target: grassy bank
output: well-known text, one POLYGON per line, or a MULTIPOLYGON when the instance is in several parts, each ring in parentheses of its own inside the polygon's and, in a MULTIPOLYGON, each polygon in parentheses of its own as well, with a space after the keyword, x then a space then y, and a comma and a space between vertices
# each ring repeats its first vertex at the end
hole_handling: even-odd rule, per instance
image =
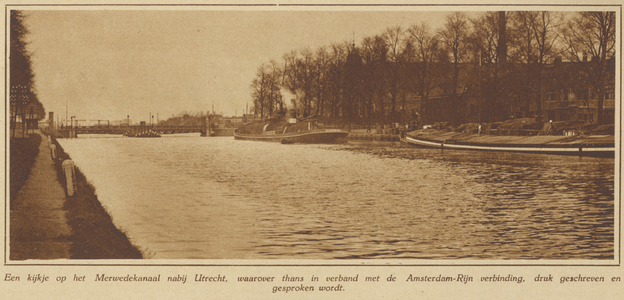
MULTIPOLYGON (((64 207, 69 226, 73 229, 70 239, 72 243, 70 251, 72 259, 142 259, 143 255, 139 248, 131 244, 125 233, 116 228, 109 214, 102 206, 95 193, 95 189, 87 180, 80 170, 75 168, 77 192, 73 197, 67 197, 64 207)), ((62 170, 61 165, 64 160, 70 158, 54 138, 52 142, 56 145, 57 153, 59 160, 55 161, 58 180, 66 188, 65 176, 62 170)))
POLYGON ((39 152, 39 149, 41 141, 41 135, 37 134, 32 134, 28 137, 24 138, 12 138, 10 141, 10 205, 13 206, 17 194, 28 178, 31 169, 39 152))

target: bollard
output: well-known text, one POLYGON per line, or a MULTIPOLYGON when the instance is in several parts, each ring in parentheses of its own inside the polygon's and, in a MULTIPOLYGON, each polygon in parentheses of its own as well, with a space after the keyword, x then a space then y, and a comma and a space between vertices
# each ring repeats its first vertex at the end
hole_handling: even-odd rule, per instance
POLYGON ((62 168, 66 178, 67 190, 67 194, 68 196, 72 196, 76 193, 75 178, 74 163, 69 158, 62 163, 62 168))
POLYGON ((56 158, 56 147, 53 143, 51 146, 50 144, 51 156, 54 161, 56 158))
POLYGON ((49 147, 52 143, 50 136, 48 134, 47 138, 48 142, 48 145, 49 147))

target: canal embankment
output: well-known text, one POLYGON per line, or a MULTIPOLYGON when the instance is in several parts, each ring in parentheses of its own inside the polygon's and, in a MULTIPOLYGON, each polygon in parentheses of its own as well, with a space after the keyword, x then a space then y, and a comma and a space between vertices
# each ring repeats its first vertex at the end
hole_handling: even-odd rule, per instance
POLYGON ((28 178, 11 205, 11 251, 10 258, 14 260, 35 259, 57 259, 61 258, 80 259, 136 259, 143 258, 142 251, 130 242, 126 234, 115 226, 111 217, 98 200, 94 188, 79 169, 75 169, 76 193, 71 197, 67 196, 65 177, 61 167, 63 161, 70 158, 52 135, 51 141, 56 147, 56 159, 53 159, 48 144, 48 137, 42 136, 39 151, 28 178))
MULTIPOLYGON (((67 223, 66 214, 64 208, 65 194, 55 177, 55 173, 47 139, 42 137, 39 133, 32 133, 40 137, 27 138, 32 141, 40 141, 35 145, 24 140, 20 150, 24 152, 16 157, 11 157, 11 164, 23 164, 24 170, 30 165, 30 172, 19 190, 11 195, 10 205, 10 260, 40 259, 63 259, 70 258, 71 243, 69 239, 72 230, 67 223), (38 153, 33 158, 32 153, 38 153), (30 162, 27 158, 33 159, 30 162)), ((23 176, 24 171, 19 171, 23 176)))
MULTIPOLYGON (((24 138, 11 138, 10 143, 10 171, 9 175, 10 181, 10 200, 12 201, 16 198, 18 192, 28 179, 31 169, 40 150, 40 146, 42 139, 40 134, 32 134, 24 138)), ((9 203, 13 206, 13 202, 9 203)))
MULTIPOLYGON (((74 196, 66 198, 64 207, 67 212, 67 221, 73 232, 70 238, 72 243, 71 258, 80 259, 138 259, 143 258, 143 253, 138 247, 132 244, 125 233, 116 227, 111 217, 98 199, 94 188, 77 166, 75 172, 76 192, 74 196)), ((52 141, 56 147, 58 159, 54 161, 58 181, 62 187, 66 186, 65 176, 62 167, 62 162, 71 158, 63 149, 56 139, 52 136, 52 141)))

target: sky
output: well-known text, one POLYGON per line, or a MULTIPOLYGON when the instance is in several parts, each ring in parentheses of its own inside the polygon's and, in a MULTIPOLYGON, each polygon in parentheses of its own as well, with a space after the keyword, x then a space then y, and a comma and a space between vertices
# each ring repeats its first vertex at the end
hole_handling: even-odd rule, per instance
POLYGON ((353 41, 358 45, 364 37, 383 33, 387 27, 399 25, 405 27, 423 22, 434 28, 442 26, 448 12, 395 10, 391 11, 358 11, 306 9, 300 10, 255 7, 249 8, 207 8, 202 10, 164 7, 141 10, 101 8, 86 10, 30 10, 26 12, 36 88, 39 98, 47 112, 54 112, 56 121, 72 116, 79 120, 122 120, 129 116, 132 122, 149 121, 152 114, 159 121, 184 112, 195 113, 214 110, 227 116, 240 115, 252 104, 250 85, 259 66, 274 59, 280 63, 284 54, 291 51, 353 41))

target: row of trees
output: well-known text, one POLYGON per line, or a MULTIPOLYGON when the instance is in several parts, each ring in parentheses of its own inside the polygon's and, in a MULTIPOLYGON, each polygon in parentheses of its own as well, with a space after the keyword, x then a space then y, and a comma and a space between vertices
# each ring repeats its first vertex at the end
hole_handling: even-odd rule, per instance
MULTIPOLYGON (((595 12, 563 13, 544 11, 526 12, 486 12, 475 18, 470 18, 464 13, 458 12, 448 15, 444 26, 435 30, 424 22, 405 28, 400 26, 390 27, 380 34, 363 38, 359 46, 345 43, 287 52, 280 62, 273 60, 260 66, 251 86, 255 114, 263 118, 271 117, 292 103, 283 98, 284 91, 298 95, 295 105, 300 116, 319 115, 347 119, 351 121, 399 121, 412 114, 405 102, 411 99, 447 99, 453 104, 450 110, 451 120, 462 123, 466 115, 466 102, 469 97, 479 99, 478 112, 482 122, 496 121, 508 117, 512 110, 528 110, 531 102, 538 104, 537 114, 542 115, 541 100, 544 68, 559 56, 570 62, 583 62, 583 57, 592 57, 591 63, 583 64, 582 74, 599 96, 599 121, 609 80, 608 64, 615 51, 615 12, 595 12)), ((420 113, 426 118, 428 113, 422 106, 420 113)))
POLYGON ((10 11, 10 54, 9 58, 10 76, 10 110, 12 137, 14 137, 17 124, 18 115, 21 119, 22 125, 25 126, 27 118, 35 117, 38 121, 45 117, 45 111, 43 106, 40 102, 37 95, 34 84, 34 75, 31 64, 31 54, 27 49, 27 36, 29 32, 25 24, 25 17, 21 11, 10 11))

